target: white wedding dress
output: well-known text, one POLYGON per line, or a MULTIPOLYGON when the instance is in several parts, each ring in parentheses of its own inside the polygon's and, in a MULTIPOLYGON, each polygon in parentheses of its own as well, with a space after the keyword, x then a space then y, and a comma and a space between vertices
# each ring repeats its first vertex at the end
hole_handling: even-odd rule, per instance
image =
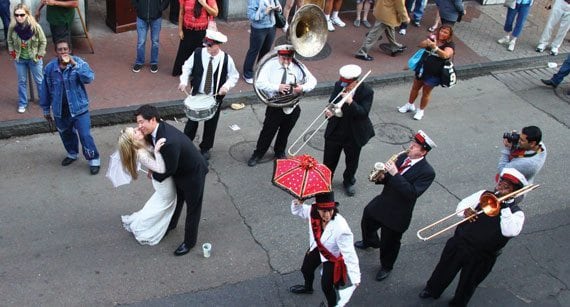
MULTIPOLYGON (((177 198, 175 185, 171 176, 160 182, 153 179, 152 182, 155 192, 147 202, 142 209, 130 215, 121 216, 123 227, 134 235, 137 241, 141 244, 154 245, 158 244, 166 232, 175 208, 177 198)), ((153 158, 150 152, 144 148, 137 151, 137 158, 142 165, 156 173, 164 173, 165 169, 164 161, 160 153, 155 153, 155 158, 153 158)))

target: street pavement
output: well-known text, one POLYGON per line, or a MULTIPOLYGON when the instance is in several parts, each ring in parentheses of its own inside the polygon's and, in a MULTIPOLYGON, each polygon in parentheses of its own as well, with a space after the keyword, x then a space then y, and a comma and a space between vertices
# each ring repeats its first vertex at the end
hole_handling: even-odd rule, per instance
MULTIPOLYGON (((101 175, 91 176, 84 158, 66 167, 59 165, 65 154, 57 134, 44 133, 1 140, 2 202, 0 218, 0 294, 3 306, 92 306, 97 305, 176 306, 317 306, 324 298, 320 290, 311 295, 296 296, 287 291, 289 286, 302 282, 300 268, 308 243, 308 223, 290 214, 290 196, 270 183, 273 166, 271 149, 264 162, 252 168, 246 165, 263 122, 265 105, 254 104, 238 111, 222 110, 207 178, 198 245, 185 256, 175 257, 172 253, 183 239, 183 222, 156 246, 140 246, 121 225, 120 216, 140 209, 152 193, 151 183, 145 177, 115 189, 104 175, 119 132, 126 124, 93 128, 93 134, 103 160, 101 175), (212 243, 212 256, 204 259, 199 246, 206 242, 212 243), (240 130, 229 129, 234 123, 240 130)), ((436 88, 422 121, 414 121, 411 114, 401 114, 395 109, 405 102, 411 85, 409 80, 375 86, 375 97, 370 116, 377 134, 363 150, 357 177, 357 191, 354 197, 345 197, 339 178, 345 164, 339 164, 333 184, 341 212, 353 230, 356 240, 360 239, 360 218, 364 207, 382 189, 366 179, 375 162, 384 161, 408 143, 413 132, 422 128, 438 145, 427 157, 437 172, 436 180, 417 203, 411 225, 403 237, 400 255, 391 276, 380 283, 374 280, 379 265, 378 250, 358 251, 363 279, 351 302, 351 306, 445 306, 453 294, 456 280, 438 300, 420 300, 417 295, 430 275, 451 232, 425 243, 414 236, 418 229, 452 212, 460 199, 478 190, 492 188, 504 132, 535 124, 542 129, 548 152, 547 163, 534 181, 542 186, 527 195, 522 205, 526 218, 524 230, 506 246, 493 271, 480 286, 472 300, 472 306, 569 306, 570 267, 568 263, 570 214, 566 182, 569 166, 564 153, 569 146, 570 109, 563 88, 555 90, 541 85, 539 79, 552 75, 553 69, 539 68, 501 71, 461 81, 452 89, 436 88)), ((325 106, 328 95, 303 98, 301 116, 289 140, 297 137, 325 106)), ((303 151, 322 160, 323 135, 321 130, 303 151)), ((185 118, 168 121, 182 130, 185 118)))

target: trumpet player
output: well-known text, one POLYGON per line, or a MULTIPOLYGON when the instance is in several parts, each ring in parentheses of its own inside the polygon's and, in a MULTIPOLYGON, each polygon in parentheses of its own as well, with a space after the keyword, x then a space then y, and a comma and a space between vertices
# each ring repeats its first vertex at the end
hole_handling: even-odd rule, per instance
MULTIPOLYGON (((299 95, 310 91, 314 89, 317 83, 316 79, 304 65, 294 59, 295 49, 293 45, 282 45, 275 47, 278 55, 279 56, 270 60, 261 68, 255 85, 270 96, 274 96, 290 94, 299 95)), ((300 115, 301 110, 298 104, 286 107, 277 107, 267 106, 262 129, 258 138, 256 148, 252 155, 248 161, 248 166, 252 167, 256 165, 259 161, 266 153, 276 133, 277 135, 274 147, 274 154, 275 158, 286 158, 285 152, 288 137, 300 115)))
POLYGON ((329 100, 330 104, 343 105, 339 108, 342 112, 342 117, 335 116, 334 108, 326 108, 325 115, 328 119, 327 126, 325 132, 325 141, 323 162, 331 171, 333 175, 340 159, 341 152, 344 152, 346 168, 343 174, 343 184, 346 195, 351 196, 355 194, 355 184, 356 180, 355 175, 358 167, 360 154, 362 147, 375 135, 372 124, 368 116, 372 105, 374 93, 373 89, 367 84, 362 82, 356 89, 354 89, 363 70, 357 65, 352 64, 341 67, 339 71, 340 79, 336 83, 329 100), (340 102, 344 99, 344 103, 340 102))
MULTIPOLYGON (((449 302, 449 306, 466 306, 478 286, 487 276, 491 271, 503 247, 508 243, 509 239, 518 235, 522 230, 525 217, 523 212, 518 205, 523 197, 519 197, 501 202, 500 214, 493 217, 482 214, 477 215, 475 210, 480 210, 478 202, 484 190, 473 194, 459 202, 457 210, 462 217, 471 217, 469 221, 458 225, 452 238, 448 240, 444 248, 440 259, 425 287, 419 294, 420 298, 425 299, 432 298, 437 299, 453 280, 459 271, 461 271, 459 281, 453 299, 449 302)), ((495 188, 495 195, 500 197, 523 188, 528 182, 523 174, 514 168, 504 168, 500 175, 500 179, 495 188)))
POLYGON ((364 209, 361 222, 362 240, 355 242, 355 248, 364 249, 371 247, 380 249, 380 259, 381 267, 376 276, 376 280, 381 281, 388 277, 392 270, 400 249, 402 235, 410 225, 413 210, 417 200, 429 187, 435 178, 435 171, 426 159, 427 153, 437 146, 424 131, 420 130, 415 135, 409 146, 407 154, 402 154, 397 158, 395 163, 389 161, 385 165, 386 173, 381 174, 377 180, 377 184, 384 184, 383 192, 374 198, 364 209), (381 228, 381 235, 379 239, 377 232, 381 228))

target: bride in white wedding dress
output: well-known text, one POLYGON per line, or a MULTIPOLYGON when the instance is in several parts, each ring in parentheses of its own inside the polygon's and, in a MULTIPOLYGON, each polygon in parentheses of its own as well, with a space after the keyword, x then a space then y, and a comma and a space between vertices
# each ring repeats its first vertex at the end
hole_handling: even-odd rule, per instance
MULTIPOLYGON (((139 244, 157 245, 165 234, 175 208, 177 195, 173 178, 169 177, 163 181, 159 182, 153 179, 152 182, 155 192, 147 202, 142 209, 129 215, 125 215, 121 216, 123 227, 134 235, 139 244)), ((166 141, 164 138, 157 140, 154 149, 146 142, 143 134, 137 129, 129 127, 122 131, 118 143, 118 147, 121 160, 124 169, 131 175, 133 179, 137 179, 137 161, 144 166, 153 172, 160 173, 165 173, 165 163, 159 151, 166 141)))

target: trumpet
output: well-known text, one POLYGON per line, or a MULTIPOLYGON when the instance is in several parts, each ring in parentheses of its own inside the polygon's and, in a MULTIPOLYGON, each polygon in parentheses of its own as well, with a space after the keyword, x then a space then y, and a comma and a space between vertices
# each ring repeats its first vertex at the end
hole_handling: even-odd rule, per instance
POLYGON ((485 213, 487 216, 494 217, 500 214, 501 204, 503 202, 525 194, 539 187, 539 184, 532 184, 512 192, 501 197, 497 197, 493 192, 487 191, 480 196, 478 204, 481 209, 474 214, 428 236, 421 235, 424 231, 431 229, 445 221, 446 221, 464 210, 465 209, 459 210, 417 231, 417 237, 422 240, 426 241, 437 236, 482 213, 485 213))
POLYGON ((374 182, 378 180, 380 176, 386 172, 385 168, 385 164, 389 163, 387 162, 394 163, 400 155, 406 153, 406 155, 409 151, 409 149, 407 149, 391 156, 386 163, 380 162, 376 162, 373 169, 370 173, 368 177, 369 181, 374 182))
POLYGON ((349 89, 346 89, 340 92, 332 101, 334 101, 344 93, 346 93, 342 100, 336 103, 329 103, 325 109, 321 112, 316 117, 296 140, 292 143, 288 149, 288 154, 291 156, 295 156, 312 138, 328 120, 326 117, 321 123, 304 141, 297 149, 293 151, 293 149, 301 139, 316 123, 319 118, 329 109, 334 115, 338 117, 342 117, 342 113, 341 109, 344 104, 349 96, 353 95, 356 90, 361 84, 364 80, 371 72, 370 70, 362 77, 353 85, 351 84, 349 89))

